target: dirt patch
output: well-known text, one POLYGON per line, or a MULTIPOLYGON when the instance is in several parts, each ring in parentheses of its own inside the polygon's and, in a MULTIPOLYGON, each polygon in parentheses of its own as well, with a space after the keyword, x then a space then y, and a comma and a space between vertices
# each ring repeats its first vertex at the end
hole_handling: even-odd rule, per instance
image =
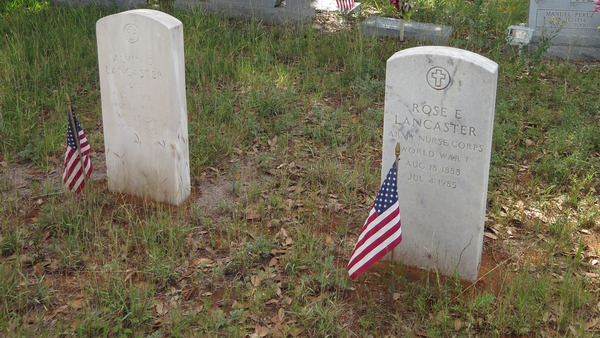
MULTIPOLYGON (((55 157, 49 157, 48 162, 49 168, 46 170, 42 170, 32 163, 14 163, 0 162, 0 175, 4 181, 7 190, 16 190, 18 197, 24 197, 29 198, 41 195, 42 187, 53 186, 62 186, 62 174, 64 163, 55 157)), ((101 181, 106 179, 106 165, 104 152, 94 152, 89 155, 93 166, 91 177, 91 181, 101 181)))

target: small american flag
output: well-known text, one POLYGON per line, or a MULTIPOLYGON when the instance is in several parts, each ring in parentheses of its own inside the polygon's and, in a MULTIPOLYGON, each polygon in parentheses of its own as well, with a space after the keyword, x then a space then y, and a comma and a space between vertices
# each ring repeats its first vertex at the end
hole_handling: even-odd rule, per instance
POLYGON ((65 150, 65 161, 63 171, 63 182, 71 191, 75 190, 76 193, 79 193, 85 185, 86 180, 90 178, 92 170, 92 165, 88 156, 90 152, 90 146, 86 137, 73 111, 71 112, 77 133, 81 152, 81 154, 79 154, 74 132, 70 118, 68 122, 67 143, 65 150), (83 160, 83 167, 81 166, 81 159, 83 160), (84 170, 85 172, 85 179, 84 176, 84 170))
POLYGON ((338 7, 338 9, 342 12, 347 12, 351 10, 354 6, 355 5, 355 1, 353 0, 336 0, 338 7))
POLYGON ((348 265, 348 272, 352 280, 361 274, 400 243, 402 239, 400 214, 398 198, 396 172, 396 163, 394 162, 383 183, 368 217, 362 229, 348 265))

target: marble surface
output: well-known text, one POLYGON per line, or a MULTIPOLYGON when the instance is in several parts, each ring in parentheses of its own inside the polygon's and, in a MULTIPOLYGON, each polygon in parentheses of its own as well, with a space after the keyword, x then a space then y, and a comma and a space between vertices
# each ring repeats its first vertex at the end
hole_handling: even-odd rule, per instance
POLYGON ((174 7, 182 9, 192 9, 197 8, 207 12, 215 13, 219 13, 227 17, 236 18, 253 18, 267 22, 290 24, 301 24, 313 19, 316 15, 315 10, 311 5, 311 0, 287 0, 285 6, 281 7, 275 7, 276 0, 208 0, 204 1, 192 0, 175 0, 174 7))
POLYGON ((143 9, 137 9, 105 17, 97 21, 96 27, 106 163, 109 189, 176 205, 181 204, 191 193, 190 177, 183 35, 183 25, 178 19, 159 11, 143 9))
MULTIPOLYGON (((408 39, 425 42, 429 42, 437 44, 446 44, 451 37, 452 29, 450 26, 416 22, 414 21, 404 21, 404 37, 408 39)), ((360 28, 362 34, 389 37, 399 37, 400 27, 402 20, 398 19, 385 17, 371 16, 361 23, 360 28)))
POLYGON ((528 26, 534 29, 532 43, 528 49, 532 50, 541 44, 543 39, 556 35, 551 41, 551 45, 548 51, 548 55, 563 59, 586 60, 592 61, 600 59, 600 32, 598 28, 600 24, 600 12, 594 12, 594 1, 538 0, 530 0, 528 20, 528 26))
POLYGON ((399 176, 398 185, 403 241, 395 250, 394 257, 407 265, 435 269, 446 275, 456 274, 462 279, 472 281, 477 279, 481 259, 496 95, 498 68, 496 63, 475 53, 450 47, 429 46, 406 49, 396 53, 387 61, 382 163, 382 180, 395 159, 395 146, 399 141, 401 149, 398 171, 399 176))

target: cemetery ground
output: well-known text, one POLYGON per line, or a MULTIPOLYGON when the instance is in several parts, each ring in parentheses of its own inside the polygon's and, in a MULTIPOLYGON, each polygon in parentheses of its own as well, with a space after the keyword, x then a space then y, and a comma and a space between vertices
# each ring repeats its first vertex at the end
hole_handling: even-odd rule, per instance
MULTIPOLYGON (((526 54, 503 54, 505 28, 526 20, 528 1, 418 1, 413 20, 450 25, 454 30, 449 45, 477 52, 500 64, 483 257, 479 280, 473 284, 431 272, 380 262, 353 282, 347 277, 346 264, 379 187, 386 59, 399 50, 419 45, 415 42, 361 37, 356 26, 364 17, 318 16, 318 23, 299 27, 265 25, 255 21, 229 20, 196 12, 171 12, 184 26, 192 194, 179 208, 107 191, 106 177, 102 131, 95 33, 95 21, 116 11, 92 7, 68 9, 35 2, 0 2, 0 257, 0 334, 5 336, 80 335, 368 336, 594 336, 600 329, 600 222, 600 102, 598 95, 600 64, 546 60, 541 52, 526 54), (60 184, 67 114, 65 95, 69 94, 92 147, 94 175, 80 196, 66 191, 60 184)), ((364 1, 366 11, 385 5, 385 1, 364 1)))

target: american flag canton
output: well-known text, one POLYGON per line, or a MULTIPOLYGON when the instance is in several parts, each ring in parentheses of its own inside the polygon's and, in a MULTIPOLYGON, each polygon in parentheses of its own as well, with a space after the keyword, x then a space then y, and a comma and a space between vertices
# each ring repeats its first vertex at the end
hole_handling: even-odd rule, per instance
POLYGON ((88 155, 89 155, 91 149, 86 136, 74 113, 72 115, 80 144, 81 156, 84 166, 81 166, 79 154, 71 121, 68 118, 67 143, 65 150, 65 162, 63 170, 63 183, 71 190, 75 190, 78 194, 85 184, 85 182, 91 175, 92 169, 92 165, 88 155), (85 179, 83 174, 85 170, 85 179))
POLYGON ((394 163, 392 168, 388 173, 384 182, 375 200, 374 205, 377 214, 381 215, 395 203, 398 201, 397 183, 396 172, 396 163, 394 163))

